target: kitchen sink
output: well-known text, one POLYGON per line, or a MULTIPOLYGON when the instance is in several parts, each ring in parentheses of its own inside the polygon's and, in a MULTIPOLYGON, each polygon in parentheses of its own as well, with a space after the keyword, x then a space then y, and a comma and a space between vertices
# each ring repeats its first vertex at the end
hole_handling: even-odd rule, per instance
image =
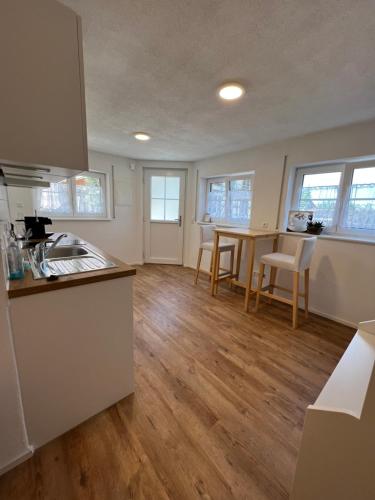
POLYGON ((48 259, 63 258, 70 257, 74 257, 86 255, 89 253, 87 249, 81 246, 57 246, 49 251, 48 254, 48 259))
POLYGON ((29 259, 34 279, 48 278, 52 276, 63 276, 117 267, 114 263, 109 260, 86 245, 71 245, 67 246, 57 246, 49 250, 47 246, 47 256, 42 262, 38 262, 35 250, 29 250, 29 259))

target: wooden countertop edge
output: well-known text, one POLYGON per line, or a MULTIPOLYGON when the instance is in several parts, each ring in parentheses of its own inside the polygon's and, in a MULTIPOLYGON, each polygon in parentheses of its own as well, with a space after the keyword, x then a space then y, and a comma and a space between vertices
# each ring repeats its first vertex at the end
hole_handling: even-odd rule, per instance
POLYGON ((102 281, 106 281, 119 278, 132 276, 136 274, 136 270, 132 268, 127 269, 117 269, 110 272, 101 271, 100 274, 82 273, 78 275, 70 276, 68 280, 60 277, 58 280, 49 282, 43 279, 43 283, 8 290, 8 295, 9 299, 36 294, 78 286, 102 281))

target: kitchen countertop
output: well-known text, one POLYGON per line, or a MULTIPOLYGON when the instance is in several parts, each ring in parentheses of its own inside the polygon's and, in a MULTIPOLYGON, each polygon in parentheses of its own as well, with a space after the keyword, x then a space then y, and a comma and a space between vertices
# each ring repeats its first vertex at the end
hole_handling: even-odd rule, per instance
MULTIPOLYGON (((19 297, 77 286, 124 277, 136 275, 136 269, 126 264, 87 242, 84 242, 87 246, 115 264, 117 267, 62 276, 54 281, 47 281, 47 279, 34 279, 31 269, 25 272, 25 277, 21 280, 16 280, 8 281, 8 297, 11 299, 19 297)), ((79 241, 81 239, 71 234, 67 233, 69 237, 79 241)))

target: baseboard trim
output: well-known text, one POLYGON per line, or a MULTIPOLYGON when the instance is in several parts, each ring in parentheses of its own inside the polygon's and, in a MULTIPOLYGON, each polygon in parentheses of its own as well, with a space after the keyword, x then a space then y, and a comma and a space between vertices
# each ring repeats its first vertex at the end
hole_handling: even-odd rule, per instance
POLYGON ((23 453, 13 460, 8 464, 0 469, 0 475, 4 474, 18 465, 22 463, 28 459, 32 456, 34 452, 34 448, 32 446, 28 446, 28 449, 23 453))
POLYGON ((324 313, 314 308, 309 307, 309 312, 325 318, 331 320, 349 327, 356 328, 358 328, 358 323, 354 323, 350 321, 344 319, 330 314, 324 313))
POLYGON ((144 265, 144 261, 138 261, 129 263, 127 264, 131 266, 144 265))
MULTIPOLYGON (((331 314, 322 312, 315 308, 311 307, 310 307, 308 311, 312 313, 322 317, 336 322, 343 325, 354 328, 358 328, 358 324, 353 322, 336 316, 331 314)), ((196 268, 190 265, 189 266, 185 266, 193 270, 196 268)), ((202 269, 201 268, 201 272, 205 273, 206 272, 202 269)))

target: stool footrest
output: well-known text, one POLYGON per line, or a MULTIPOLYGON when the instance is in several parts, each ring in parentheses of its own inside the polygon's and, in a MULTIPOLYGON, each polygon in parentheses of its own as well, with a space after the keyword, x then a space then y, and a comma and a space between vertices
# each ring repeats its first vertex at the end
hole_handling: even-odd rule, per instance
POLYGON ((218 275, 218 280, 226 279, 227 278, 231 278, 232 275, 230 271, 226 271, 218 275))
MULTIPOLYGON (((293 290, 277 285, 267 285, 261 289, 263 290, 261 291, 273 289, 277 289, 283 291, 289 292, 289 293, 293 294, 293 290)), ((305 293, 300 292, 300 293, 297 294, 301 297, 305 297, 305 293)))
POLYGON ((280 302, 285 303, 289 305, 293 305, 293 301, 290 299, 277 295, 269 293, 269 291, 261 291, 260 290, 259 295, 270 298, 273 300, 276 300, 280 302))

